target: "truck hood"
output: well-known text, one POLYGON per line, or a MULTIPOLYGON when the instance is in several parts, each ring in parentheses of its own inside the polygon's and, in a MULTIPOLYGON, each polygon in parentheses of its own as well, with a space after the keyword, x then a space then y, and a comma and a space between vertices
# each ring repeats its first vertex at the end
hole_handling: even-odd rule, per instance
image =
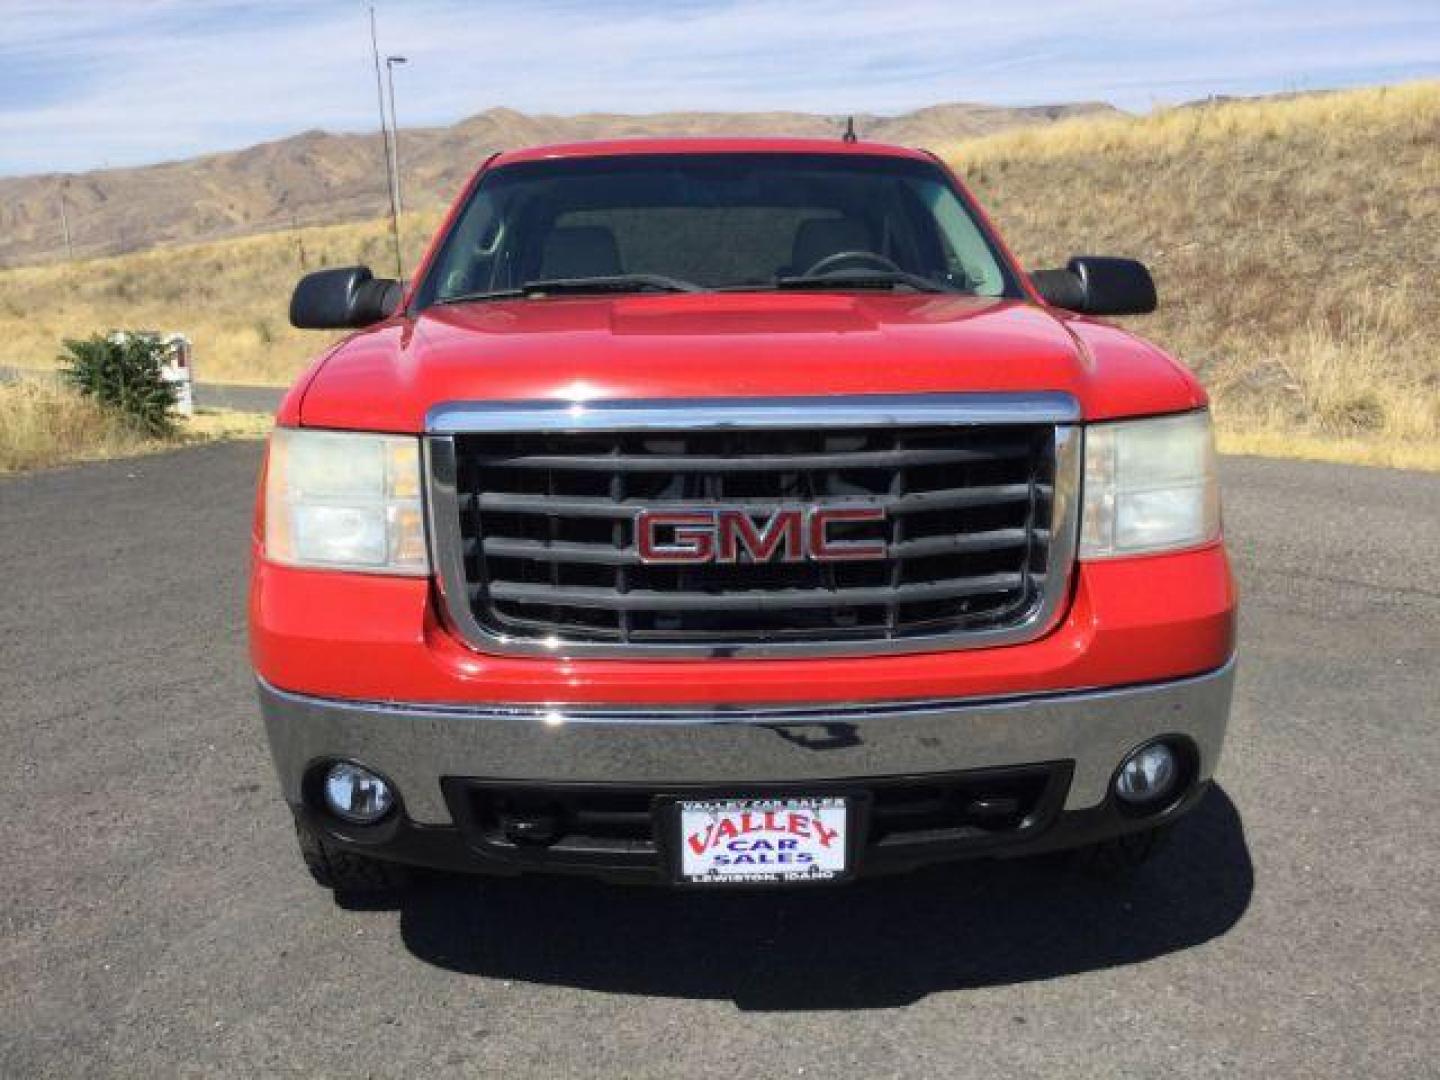
POLYGON ((1075 396, 1086 419, 1183 410, 1204 403, 1203 392, 1185 370, 1158 350, 1123 330, 1086 320, 1062 318, 1028 302, 929 295, 866 295, 750 293, 513 300, 431 307, 414 319, 396 319, 351 337, 332 352, 288 402, 306 427, 422 432, 427 411, 439 403, 490 400, 680 398, 949 392, 1064 391, 1075 396))

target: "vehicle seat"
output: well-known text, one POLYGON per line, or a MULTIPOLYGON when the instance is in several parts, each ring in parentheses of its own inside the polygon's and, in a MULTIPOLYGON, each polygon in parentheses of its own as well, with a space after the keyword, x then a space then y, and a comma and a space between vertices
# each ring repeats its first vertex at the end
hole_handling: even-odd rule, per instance
POLYGON ((802 221, 797 228, 792 247, 791 266, 782 269, 782 275, 802 275, 823 258, 843 252, 874 250, 869 231, 862 222, 852 218, 813 218, 802 221))
POLYGON ((540 265, 537 276, 541 279, 557 279, 611 276, 623 273, 615 235, 610 229, 600 226, 556 227, 550 231, 543 244, 540 265))

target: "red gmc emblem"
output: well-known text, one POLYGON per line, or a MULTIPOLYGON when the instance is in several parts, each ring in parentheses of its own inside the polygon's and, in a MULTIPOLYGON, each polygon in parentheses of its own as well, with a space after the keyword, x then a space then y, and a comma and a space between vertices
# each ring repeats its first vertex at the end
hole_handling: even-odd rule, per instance
POLYGON ((672 510, 642 510, 636 516, 635 525, 639 555, 643 563, 703 564, 740 562, 742 549, 756 563, 775 561, 795 563, 807 560, 826 562, 885 559, 887 552, 884 540, 843 540, 832 535, 832 526, 843 523, 884 522, 887 513, 883 507, 780 507, 762 521, 746 510, 725 508, 672 510))

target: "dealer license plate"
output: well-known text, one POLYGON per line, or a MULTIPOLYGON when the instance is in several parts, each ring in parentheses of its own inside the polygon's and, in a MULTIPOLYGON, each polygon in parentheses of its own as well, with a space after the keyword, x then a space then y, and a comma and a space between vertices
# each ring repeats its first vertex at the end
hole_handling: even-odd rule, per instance
POLYGON ((698 884, 786 883, 834 880, 847 874, 849 815, 846 797, 784 797, 776 798, 689 800, 679 802, 678 825, 679 872, 683 882, 698 884))

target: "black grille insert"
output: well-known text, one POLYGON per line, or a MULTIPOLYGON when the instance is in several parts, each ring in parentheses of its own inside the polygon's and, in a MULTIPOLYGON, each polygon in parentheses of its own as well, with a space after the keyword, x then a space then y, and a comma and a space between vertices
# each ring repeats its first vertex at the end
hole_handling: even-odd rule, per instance
POLYGON ((1007 628, 1025 622, 1040 606, 1049 564, 1056 471, 1056 428, 1052 423, 823 429, 467 434, 454 436, 455 475, 466 598, 482 632, 511 639, 631 645, 740 645, 779 642, 869 642, 1007 628), (885 544, 885 559, 861 562, 754 562, 745 551, 737 564, 663 565, 640 562, 634 518, 641 509, 742 509, 762 521, 781 506, 884 508, 885 520, 832 525, 834 540, 885 544))
POLYGON ((937 847, 960 855, 1038 833, 1048 826, 1063 806, 1073 770, 1070 762, 1059 762, 918 777, 899 777, 717 789, 707 785, 652 786, 564 784, 546 785, 446 777, 442 782, 449 807, 468 844, 481 854, 522 867, 553 870, 611 868, 664 872, 667 837, 656 835, 671 819, 663 811, 674 799, 767 796, 791 792, 802 795, 845 794, 855 800, 853 827, 861 830, 861 857, 872 869, 905 862, 907 855, 933 855, 937 847), (531 831, 524 827, 538 822, 544 827, 531 831))

